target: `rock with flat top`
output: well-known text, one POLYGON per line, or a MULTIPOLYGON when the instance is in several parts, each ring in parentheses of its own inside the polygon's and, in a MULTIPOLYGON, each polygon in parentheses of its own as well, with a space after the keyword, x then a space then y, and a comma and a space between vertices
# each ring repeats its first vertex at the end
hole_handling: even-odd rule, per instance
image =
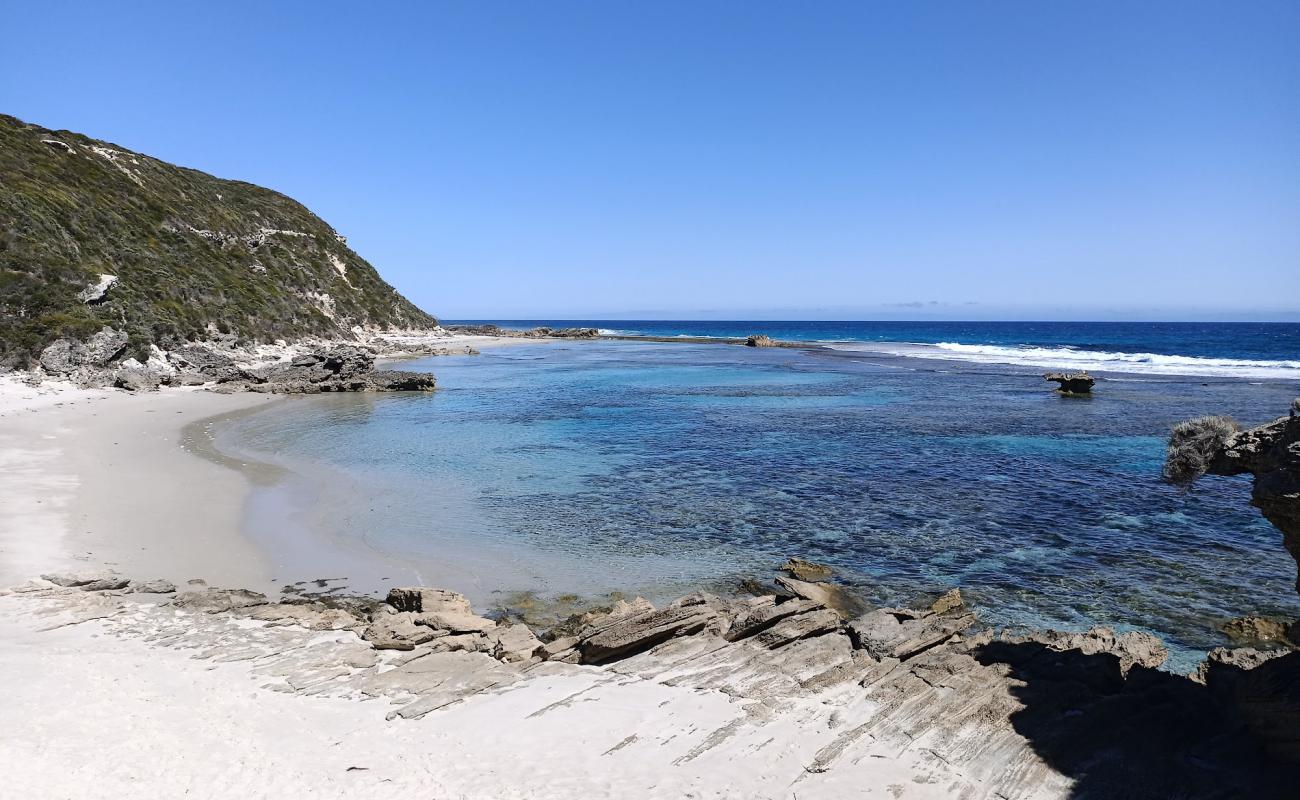
POLYGON ((780 569, 791 577, 802 581, 813 582, 829 580, 834 574, 830 567, 797 557, 792 557, 785 562, 780 569))
POLYGON ((848 623, 847 630, 855 647, 866 651, 877 660, 892 658, 906 660, 930 648, 946 642, 975 623, 975 614, 940 615, 929 612, 916 612, 909 609, 876 609, 848 623))
POLYGON ((1043 374, 1044 380, 1058 384, 1058 391, 1064 394, 1090 394, 1096 380, 1085 372, 1070 373, 1060 372, 1043 374))
POLYGON ((85 304, 95 304, 102 303, 111 289, 118 284, 119 280, 117 276, 109 274, 100 274, 97 280, 83 288, 76 298, 85 304))
POLYGON ((129 579, 107 570, 92 570, 88 571, 79 571, 41 574, 41 578, 62 587, 77 588, 88 591, 114 590, 124 588, 131 583, 129 579))
POLYGON ((457 592, 429 587, 405 587, 390 589, 385 601, 398 611, 417 612, 453 612, 467 614, 472 614, 472 607, 467 598, 457 592))
POLYGON ((813 611, 820 607, 816 602, 802 598, 790 599, 777 604, 775 597, 767 596, 763 598, 755 598, 758 602, 750 602, 736 613, 731 625, 724 638, 730 641, 736 641, 756 634, 787 618, 813 611))
POLYGON ((752 640, 756 644, 773 650, 799 640, 832 632, 838 630, 842 621, 838 613, 828 608, 822 608, 808 612, 788 617, 755 635, 752 640))
POLYGON ((176 585, 169 581, 160 579, 140 582, 133 582, 131 586, 131 590, 136 593, 157 594, 168 594, 175 593, 177 589, 176 585))
POLYGON ((171 605, 193 611, 212 614, 226 612, 236 609, 268 604, 268 598, 264 594, 243 589, 228 589, 208 588, 203 590, 180 592, 172 599, 171 605))
POLYGON ((615 618, 595 633, 584 636, 578 647, 583 663, 597 664, 634 654, 679 635, 687 635, 701 631, 720 613, 711 605, 704 602, 691 602, 683 605, 671 605, 659 611, 647 612, 615 618))
POLYGON ((365 628, 360 637, 377 649, 411 650, 416 646, 447 635, 447 631, 439 631, 423 625, 417 625, 411 612, 377 615, 369 626, 365 628))
POLYGON ((749 347, 772 347, 777 344, 771 337, 761 334, 747 336, 745 345, 749 347))
POLYGON ((394 392, 399 391, 419 391, 426 392, 436 390, 436 380, 433 374, 421 372, 401 370, 376 370, 367 375, 367 388, 372 391, 394 392))
POLYGON ((522 624, 501 625, 488 635, 494 642, 490 655, 505 663, 514 663, 528 661, 543 644, 527 626, 522 624))

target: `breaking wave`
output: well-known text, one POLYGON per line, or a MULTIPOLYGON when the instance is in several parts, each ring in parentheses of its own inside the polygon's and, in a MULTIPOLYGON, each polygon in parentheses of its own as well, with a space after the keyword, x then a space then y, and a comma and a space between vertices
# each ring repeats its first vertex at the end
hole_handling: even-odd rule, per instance
POLYGON ((910 357, 1018 365, 1059 369, 1122 372, 1126 373, 1270 379, 1300 379, 1300 360, 1256 360, 1087 350, 1069 347, 978 345, 949 342, 942 342, 933 345, 907 343, 887 344, 840 344, 833 347, 845 350, 865 350, 910 357))

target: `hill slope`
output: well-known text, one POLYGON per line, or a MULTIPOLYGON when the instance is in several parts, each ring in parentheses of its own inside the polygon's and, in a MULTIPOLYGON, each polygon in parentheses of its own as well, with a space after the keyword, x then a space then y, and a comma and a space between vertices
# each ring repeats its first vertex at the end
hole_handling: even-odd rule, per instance
POLYGON ((20 366, 44 345, 61 336, 83 339, 107 324, 129 334, 133 350, 155 343, 165 346, 227 332, 255 342, 308 336, 351 337, 354 325, 367 329, 426 328, 438 324, 388 285, 331 227, 290 197, 247 183, 220 179, 66 131, 52 131, 0 114, 0 366, 20 366))

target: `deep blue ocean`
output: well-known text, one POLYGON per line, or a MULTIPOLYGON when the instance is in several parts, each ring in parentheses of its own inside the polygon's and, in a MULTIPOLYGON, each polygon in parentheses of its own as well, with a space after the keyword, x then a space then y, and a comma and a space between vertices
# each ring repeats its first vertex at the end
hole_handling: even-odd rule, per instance
POLYGON ((1226 413, 1254 425, 1283 414, 1300 389, 1296 360, 1300 326, 1026 323, 595 323, 593 327, 665 335, 732 336, 761 331, 777 338, 842 342, 837 348, 757 349, 718 344, 599 341, 531 342, 484 350, 482 355, 426 358, 402 366, 437 373, 440 389, 431 395, 348 395, 299 398, 223 424, 216 439, 223 448, 288 466, 319 488, 303 515, 337 536, 449 580, 481 602, 521 589, 596 594, 617 589, 661 599, 701 585, 725 592, 745 577, 767 578, 785 557, 796 555, 835 565, 842 578, 877 603, 903 603, 958 585, 991 623, 1082 627, 1099 622, 1156 631, 1175 648, 1175 668, 1189 667, 1197 652, 1226 642, 1215 626, 1244 612, 1300 615, 1293 565, 1276 531, 1249 505, 1249 478, 1208 478, 1187 492, 1160 481, 1165 437, 1175 422, 1204 413, 1226 413), (939 343, 1024 351, 1161 355, 1182 372, 1161 373, 1164 362, 1114 360, 1090 398, 1058 396, 1025 359, 939 349, 939 343), (447 566, 474 562, 458 574, 447 566))

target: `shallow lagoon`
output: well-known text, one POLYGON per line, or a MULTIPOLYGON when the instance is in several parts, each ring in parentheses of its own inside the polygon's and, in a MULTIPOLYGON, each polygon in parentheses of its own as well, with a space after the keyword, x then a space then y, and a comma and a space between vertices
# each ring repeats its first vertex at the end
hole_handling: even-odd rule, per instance
POLYGON ((874 600, 896 604, 958 584, 990 622, 1081 627, 1097 622, 1150 629, 1166 638, 1186 665, 1194 652, 1224 643, 1214 623, 1247 612, 1300 614, 1293 566, 1276 531, 1249 506, 1249 479, 1209 479, 1186 493, 1159 481, 1165 434, 1174 422, 1203 413, 1230 413, 1249 425, 1272 419, 1298 394, 1294 385, 1222 379, 1109 376, 1089 399, 1060 397, 1031 369, 841 352, 622 342, 547 342, 492 349, 479 356, 427 359, 402 366, 437 372, 441 389, 431 395, 302 397, 218 426, 222 448, 285 465, 299 474, 296 520, 336 539, 364 545, 355 552, 418 567, 418 575, 446 577, 483 603, 499 591, 593 592, 621 589, 661 598, 703 585, 726 589, 742 576, 766 576, 789 554, 827 562, 874 600), (473 561, 472 567, 448 573, 449 564, 473 561))

